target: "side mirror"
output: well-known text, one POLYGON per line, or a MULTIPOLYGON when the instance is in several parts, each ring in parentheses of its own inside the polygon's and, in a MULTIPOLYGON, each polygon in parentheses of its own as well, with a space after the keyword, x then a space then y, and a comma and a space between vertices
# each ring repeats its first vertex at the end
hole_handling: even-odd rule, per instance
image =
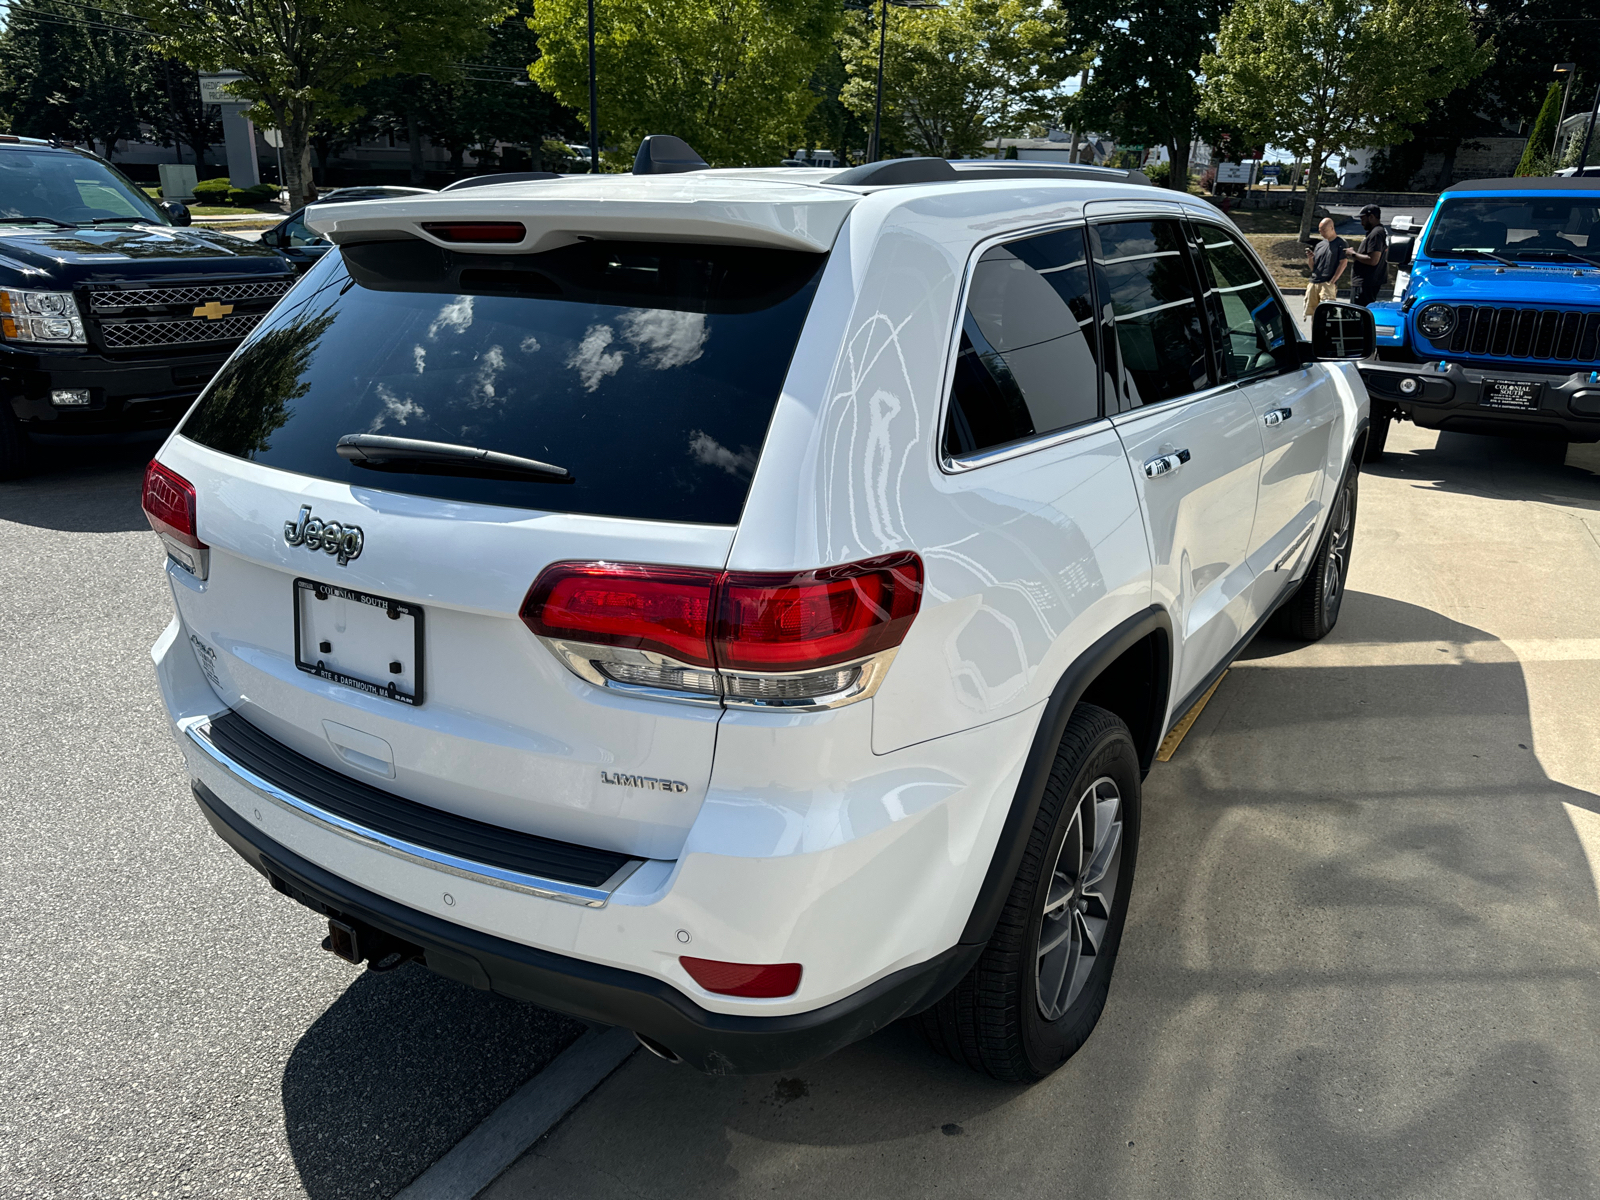
POLYGON ((1414 238, 1408 237, 1391 237, 1388 246, 1388 261, 1400 267, 1408 267, 1412 262, 1414 238))
POLYGON ((165 200, 158 202, 157 206, 175 226, 189 226, 191 222, 191 214, 185 205, 176 201, 165 200))
POLYGON ((1312 346, 1315 359, 1343 361, 1364 359, 1373 356, 1376 350, 1376 330, 1374 318, 1366 308, 1344 303, 1323 303, 1315 309, 1312 319, 1312 346))

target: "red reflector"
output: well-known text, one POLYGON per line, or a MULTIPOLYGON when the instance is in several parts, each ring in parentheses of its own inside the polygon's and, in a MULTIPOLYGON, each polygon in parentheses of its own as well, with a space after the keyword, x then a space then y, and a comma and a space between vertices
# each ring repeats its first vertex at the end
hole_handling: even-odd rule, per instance
POLYGON ((696 666, 711 667, 708 632, 717 572, 687 568, 628 566, 600 563, 557 563, 543 571, 522 605, 521 618, 536 634, 558 639, 655 651, 696 666))
POLYGON ((735 963, 681 956, 680 961, 688 973, 701 986, 712 993, 751 998, 772 998, 792 995, 798 988, 802 972, 802 964, 794 963, 760 965, 735 963))
POLYGON ((192 483, 153 460, 148 465, 143 486, 142 507, 155 532, 169 534, 184 544, 197 549, 207 548, 196 536, 196 493, 192 483))
POLYGON ((517 243, 523 240, 526 233, 525 226, 519 222, 422 222, 422 228, 442 240, 461 243, 517 243))
POLYGON ((750 671, 788 671, 818 668, 871 655, 900 644, 919 608, 922 588, 922 564, 916 553, 904 552, 861 562, 791 575, 729 572, 724 578, 714 639, 718 667, 750 671))

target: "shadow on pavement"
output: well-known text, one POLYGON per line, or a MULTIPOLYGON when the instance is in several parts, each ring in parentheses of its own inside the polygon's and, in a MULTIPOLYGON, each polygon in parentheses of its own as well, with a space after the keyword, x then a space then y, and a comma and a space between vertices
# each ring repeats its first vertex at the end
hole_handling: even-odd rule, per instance
POLYGON ((125 532, 150 528, 141 508, 140 491, 145 468, 167 435, 158 433, 124 441, 87 440, 81 445, 60 439, 35 446, 36 461, 33 471, 22 479, 0 482, 0 520, 65 532, 94 533, 125 532))
POLYGON ((788 1197, 1062 1195, 1137 1197, 1600 1195, 1600 1010, 1599 797, 1549 780, 1539 762, 1521 663, 1491 634, 1404 602, 1351 592, 1335 634, 1297 659, 1264 641, 1239 662, 1176 757, 1147 780, 1138 877, 1109 1005, 1093 1038, 1058 1074, 1031 1088, 1003 1087, 935 1056, 903 1025, 784 1078, 710 1079, 639 1055, 486 1193, 486 1197, 754 1196, 778 1189, 788 1197))
POLYGON ((1416 486, 1447 492, 1509 500, 1547 498, 1568 505, 1600 509, 1600 444, 1567 443, 1554 440, 1440 432, 1435 446, 1414 448, 1404 455, 1388 454, 1377 463, 1363 465, 1363 473, 1417 481, 1416 486))
POLYGON ((382 975, 364 971, 299 1040, 283 1073, 282 1096, 287 1140, 305 1192, 313 1200, 341 1200, 352 1195, 390 1197, 440 1157, 518 1087, 583 1032, 579 1021, 457 984, 413 964, 382 975))

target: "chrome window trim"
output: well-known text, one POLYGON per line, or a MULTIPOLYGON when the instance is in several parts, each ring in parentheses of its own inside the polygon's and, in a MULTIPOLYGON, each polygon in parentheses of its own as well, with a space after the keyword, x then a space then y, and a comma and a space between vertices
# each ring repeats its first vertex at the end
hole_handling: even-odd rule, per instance
POLYGON ((1113 424, 1109 418, 1102 416, 1090 422, 1031 439, 1002 445, 973 455, 957 457, 942 454, 941 468, 946 474, 957 475, 999 462, 1003 462, 1029 454, 1062 445, 1111 428, 1113 424))
POLYGON ((1170 400, 1161 401, 1139 407, 1109 418, 1112 425, 1119 429, 1136 423, 1142 419, 1208 400, 1225 393, 1238 391, 1240 384, 1231 381, 1170 400))
POLYGON ((471 881, 537 897, 593 909, 606 907, 610 895, 647 860, 632 858, 597 888, 578 885, 495 867, 395 838, 330 813, 281 788, 231 758, 209 739, 211 716, 197 716, 178 720, 178 729, 192 745, 256 795, 279 808, 367 848, 374 849, 411 863, 471 881))
MULTIPOLYGON (((948 420, 964 316, 976 267, 983 255, 993 248, 1070 228, 1086 228, 1088 223, 1081 215, 1025 226, 987 237, 975 243, 968 255, 947 347, 940 402, 936 418, 934 443, 936 462, 941 475, 956 477, 980 468, 1053 448, 1078 439, 1109 425, 1105 414, 1087 422, 986 450, 970 456, 951 456, 944 449, 946 424, 948 420)), ((1091 270, 1093 260, 1086 260, 1091 270)))

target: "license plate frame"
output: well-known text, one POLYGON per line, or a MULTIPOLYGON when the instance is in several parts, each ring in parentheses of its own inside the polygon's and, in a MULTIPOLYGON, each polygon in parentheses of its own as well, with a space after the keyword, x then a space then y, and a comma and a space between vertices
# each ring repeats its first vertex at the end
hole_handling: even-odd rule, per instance
POLYGON ((1485 378, 1480 387, 1479 406, 1498 411, 1521 412, 1536 412, 1540 408, 1543 384, 1539 381, 1499 379, 1485 378))
POLYGON ((417 707, 424 702, 425 627, 423 608, 412 603, 306 578, 296 578, 293 583, 292 602, 294 625, 294 661, 298 669, 319 678, 381 698, 417 707), (393 682, 381 683, 328 666, 326 658, 308 659, 304 654, 307 636, 303 614, 305 604, 318 602, 318 592, 330 599, 339 599, 381 612, 386 619, 412 620, 412 691, 406 692, 393 682))

